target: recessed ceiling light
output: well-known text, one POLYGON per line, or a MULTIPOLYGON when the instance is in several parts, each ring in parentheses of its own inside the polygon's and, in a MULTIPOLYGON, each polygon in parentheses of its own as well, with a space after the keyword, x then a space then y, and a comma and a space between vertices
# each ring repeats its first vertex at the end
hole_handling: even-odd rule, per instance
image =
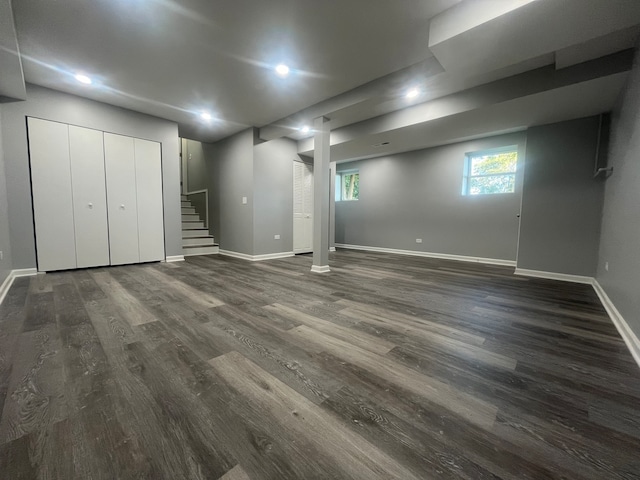
POLYGON ((415 98, 420 94, 420 90, 417 88, 412 88, 408 90, 405 96, 407 99, 411 99, 415 98))
POLYGON ((309 133, 310 129, 311 128, 307 125, 305 125, 301 127, 300 126, 299 131, 304 134, 309 133))
POLYGON ((90 84, 92 84, 92 82, 91 78, 83 74, 76 74, 75 77, 76 80, 81 83, 89 85, 90 84))
POLYGON ((280 64, 275 67, 275 71, 278 76, 283 77, 283 78, 288 76, 290 72, 290 68, 286 65, 284 64, 280 64))
POLYGON ((200 115, 203 120, 209 121, 213 118, 211 114, 207 112, 202 112, 200 115))

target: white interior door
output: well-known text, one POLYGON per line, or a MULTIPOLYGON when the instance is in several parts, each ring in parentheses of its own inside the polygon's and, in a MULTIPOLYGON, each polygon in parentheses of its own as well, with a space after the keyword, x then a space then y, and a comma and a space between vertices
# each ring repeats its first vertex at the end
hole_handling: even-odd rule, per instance
POLYGON ((28 117, 29 148, 31 169, 32 191, 36 239, 38 271, 49 271, 76 268, 76 253, 69 149, 69 132, 68 125, 28 117))
POLYGON ((294 253, 308 253, 313 251, 313 166, 309 164, 293 161, 293 188, 294 196, 293 201, 294 205, 293 232, 293 241, 294 253))
POLYGON ((164 238, 163 205, 161 147, 159 143, 140 139, 134 139, 136 180, 138 224, 139 256, 141 262, 159 261, 165 259, 164 238))
POLYGON ((105 178, 103 132, 75 126, 69 126, 69 148, 70 154, 74 220, 77 267, 81 268, 110 265, 105 178))
POLYGON ((135 263, 139 262, 138 226, 134 138, 114 134, 104 133, 105 170, 106 174, 108 221, 109 239, 112 265, 135 263))

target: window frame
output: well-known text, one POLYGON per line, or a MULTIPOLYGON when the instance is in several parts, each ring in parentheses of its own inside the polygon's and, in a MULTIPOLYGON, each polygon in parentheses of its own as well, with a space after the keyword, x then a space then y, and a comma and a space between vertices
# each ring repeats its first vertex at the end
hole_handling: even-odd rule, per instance
POLYGON ((480 150, 466 153, 464 161, 462 188, 462 196, 477 197, 488 195, 497 195, 512 194, 516 193, 518 184, 518 175, 519 171, 518 167, 520 162, 518 145, 509 145, 499 147, 480 150), (516 152, 516 162, 514 171, 507 171, 499 173, 495 173, 478 175, 472 175, 471 172, 473 159, 478 157, 494 155, 512 152, 516 152), (499 177, 505 176, 513 176, 514 182, 513 187, 513 191, 494 192, 482 193, 471 193, 471 184, 470 180, 476 178, 499 177))
POLYGON ((359 189, 358 192, 358 198, 345 198, 344 194, 345 186, 345 181, 344 176, 353 175, 357 175, 359 180, 359 169, 352 169, 350 170, 336 171, 336 187, 335 202, 350 201, 359 201, 359 189), (339 182, 339 188, 337 187, 339 182))

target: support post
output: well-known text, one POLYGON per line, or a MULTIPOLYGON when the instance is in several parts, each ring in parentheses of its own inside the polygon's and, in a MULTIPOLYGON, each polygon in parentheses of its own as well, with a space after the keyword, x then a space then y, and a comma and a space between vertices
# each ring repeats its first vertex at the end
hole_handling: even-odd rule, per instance
POLYGON ((336 162, 330 162, 330 176, 329 215, 329 252, 336 252, 335 241, 335 193, 336 187, 335 183, 336 175, 336 162))
POLYGON ((314 188, 313 247, 313 262, 311 271, 317 273, 324 273, 330 271, 328 264, 329 243, 330 171, 330 132, 327 125, 328 119, 324 117, 318 117, 313 121, 314 135, 314 188))

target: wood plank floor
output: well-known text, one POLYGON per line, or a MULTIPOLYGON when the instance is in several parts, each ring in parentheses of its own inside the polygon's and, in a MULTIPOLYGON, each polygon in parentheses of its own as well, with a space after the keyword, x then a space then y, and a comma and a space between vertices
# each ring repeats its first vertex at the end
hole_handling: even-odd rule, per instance
POLYGON ((513 276, 510 268, 366 252, 339 251, 330 255, 331 274, 311 274, 309 256, 254 263, 218 256, 189 257, 186 262, 72 271, 16 279, 0 310, 0 479, 366 479, 640 479, 640 372, 590 286, 513 276))

